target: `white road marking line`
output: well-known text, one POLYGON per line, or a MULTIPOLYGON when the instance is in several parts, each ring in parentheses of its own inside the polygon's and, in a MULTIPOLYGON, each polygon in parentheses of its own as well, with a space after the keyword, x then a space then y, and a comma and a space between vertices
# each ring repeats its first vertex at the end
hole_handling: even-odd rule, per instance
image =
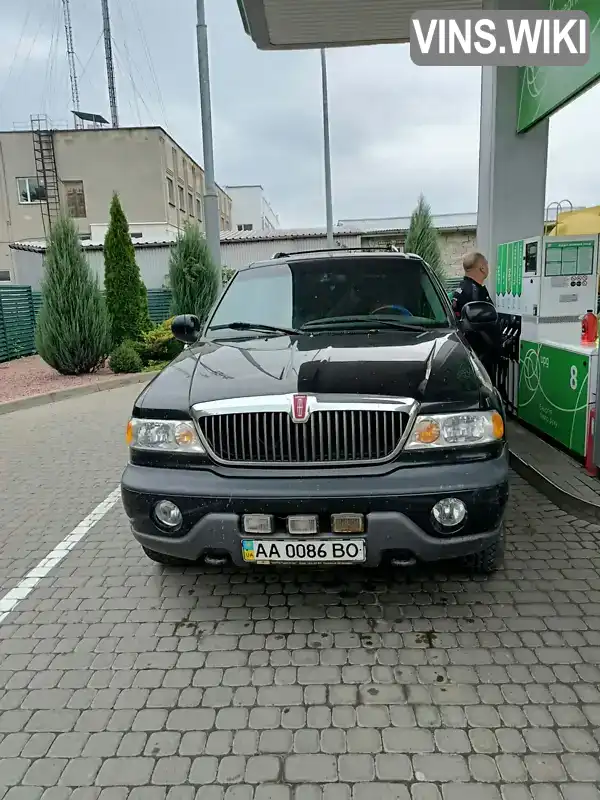
POLYGON ((118 487, 103 501, 97 506, 40 562, 12 589, 0 598, 0 623, 2 623, 21 601, 25 599, 43 578, 47 576, 52 569, 63 560, 68 553, 82 540, 94 525, 98 522, 115 506, 121 495, 121 491, 118 487))

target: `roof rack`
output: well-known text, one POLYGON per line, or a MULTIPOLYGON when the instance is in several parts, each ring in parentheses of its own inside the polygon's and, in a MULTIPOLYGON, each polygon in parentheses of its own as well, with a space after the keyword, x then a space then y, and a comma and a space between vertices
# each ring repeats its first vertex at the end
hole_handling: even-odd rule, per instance
POLYGON ((398 253, 408 257, 421 258, 415 254, 400 251, 394 244, 386 247, 355 247, 333 248, 325 248, 303 251, 292 251, 288 252, 282 251, 278 251, 271 256, 271 259, 275 259, 284 258, 289 256, 304 255, 335 252, 339 253, 356 252, 387 252, 398 253))

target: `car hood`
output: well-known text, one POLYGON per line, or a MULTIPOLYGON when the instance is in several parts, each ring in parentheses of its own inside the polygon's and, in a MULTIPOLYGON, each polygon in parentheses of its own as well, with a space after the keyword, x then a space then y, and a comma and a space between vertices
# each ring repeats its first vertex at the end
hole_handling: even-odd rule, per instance
POLYGON ((386 330, 371 332, 336 333, 213 341, 203 340, 185 350, 144 389, 136 404, 138 411, 186 416, 192 404, 231 398, 293 393, 310 394, 350 394, 415 398, 421 404, 457 404, 465 408, 479 407, 485 388, 476 359, 455 330, 441 329, 424 332, 386 330))

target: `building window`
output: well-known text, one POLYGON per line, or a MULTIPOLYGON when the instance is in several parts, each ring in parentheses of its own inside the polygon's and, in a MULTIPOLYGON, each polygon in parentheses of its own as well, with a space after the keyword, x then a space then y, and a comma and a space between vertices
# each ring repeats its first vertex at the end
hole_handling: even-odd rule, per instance
POLYGON ((185 191, 183 186, 178 186, 179 198, 179 204, 180 210, 185 212, 186 209, 185 204, 185 191))
POLYGON ((194 205, 193 196, 191 192, 189 192, 188 195, 188 214, 193 217, 194 215, 194 205))
POLYGON ((237 226, 237 230, 240 231, 244 230, 243 229, 243 225, 239 224, 237 226))
POLYGON ((174 174, 177 175, 178 167, 177 151, 176 148, 172 148, 172 166, 174 174))
POLYGON ((193 164, 192 167, 192 187, 191 187, 194 193, 196 190, 196 168, 193 164))
POLYGON ((11 280, 11 275, 9 270, 0 270, 0 282, 10 282, 11 280))
POLYGON ((87 218, 83 181, 65 181, 64 185, 67 209, 70 216, 74 218, 87 218))
POLYGON ((17 185, 19 201, 20 204, 27 204, 40 202, 46 200, 47 196, 43 182, 34 177, 26 177, 24 178, 17 178, 17 185))
POLYGON ((243 230, 246 231, 252 231, 253 229, 253 224, 244 224, 243 226, 243 230))
POLYGON ((202 222, 202 202, 201 198, 197 197, 196 200, 196 215, 198 220, 202 222))
POLYGON ((174 186, 172 178, 167 177, 168 200, 169 203, 174 206, 175 205, 174 190, 174 186))

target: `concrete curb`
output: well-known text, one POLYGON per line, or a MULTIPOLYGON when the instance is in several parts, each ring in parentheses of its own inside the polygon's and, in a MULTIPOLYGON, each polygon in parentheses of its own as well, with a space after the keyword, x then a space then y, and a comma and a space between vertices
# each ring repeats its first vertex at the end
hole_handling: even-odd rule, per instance
POLYGON ((28 408, 49 404, 76 397, 131 385, 149 382, 160 371, 153 371, 120 376, 91 385, 79 386, 49 393, 20 398, 0 404, 0 415, 28 408))
POLYGON ((509 450, 510 466, 525 480, 544 495, 559 508, 569 514, 583 519, 591 523, 598 524, 600 520, 600 505, 571 494, 556 484, 541 472, 515 453, 509 450))

